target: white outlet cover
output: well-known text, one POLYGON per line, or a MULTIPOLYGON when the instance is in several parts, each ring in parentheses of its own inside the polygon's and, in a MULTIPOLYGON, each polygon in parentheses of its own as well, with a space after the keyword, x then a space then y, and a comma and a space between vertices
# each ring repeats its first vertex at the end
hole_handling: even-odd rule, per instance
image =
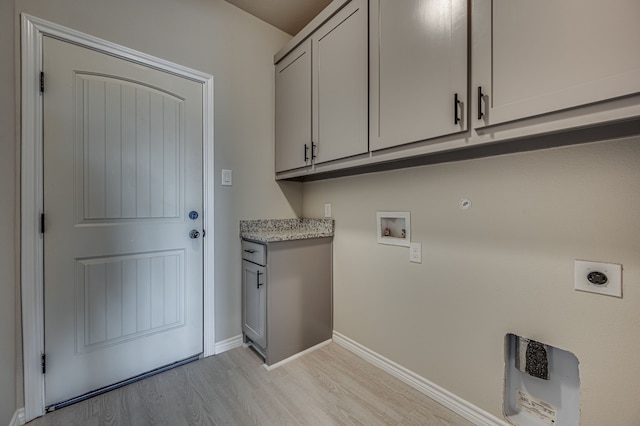
POLYGON ((331 203, 325 203, 324 206, 324 214, 325 218, 329 218, 332 217, 332 207, 331 203))
POLYGON ((596 262, 577 260, 575 262, 575 290, 583 291, 612 296, 622 298, 622 265, 618 264, 596 262), (604 274, 607 278, 607 282, 603 284, 595 284, 589 281, 588 276, 594 272, 604 274))
POLYGON ((421 243, 417 243, 411 242, 409 248, 410 256, 409 258, 410 262, 417 263, 422 263, 421 247, 421 243))

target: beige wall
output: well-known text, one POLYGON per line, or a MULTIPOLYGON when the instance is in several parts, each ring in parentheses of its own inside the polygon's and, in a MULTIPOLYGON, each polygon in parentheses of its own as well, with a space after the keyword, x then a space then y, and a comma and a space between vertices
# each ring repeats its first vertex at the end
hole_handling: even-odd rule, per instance
POLYGON ((291 37, 221 0, 117 0, 111 1, 89 0, 21 0, 16 2, 16 13, 23 12, 213 75, 215 80, 215 178, 220 183, 220 169, 233 169, 234 185, 230 187, 216 186, 216 221, 215 226, 216 252, 216 340, 222 340, 240 334, 240 276, 238 222, 240 218, 293 217, 300 203, 300 190, 293 190, 291 205, 273 179, 274 92, 273 55, 291 37))
MULTIPOLYGON (((637 396, 640 392, 640 367, 634 354, 640 351, 640 285, 640 202, 639 139, 618 141, 315 182, 278 184, 273 181, 273 55, 290 37, 220 0, 15 0, 16 13, 24 12, 211 74, 215 76, 215 175, 218 182, 221 168, 233 169, 234 187, 216 187, 216 333, 218 341, 240 334, 240 270, 238 234, 238 219, 295 216, 322 217, 323 203, 331 201, 336 222, 335 253, 335 329, 499 417, 501 413, 505 333, 514 332, 573 352, 580 361, 583 425, 634 424, 640 416, 637 396), (573 259, 586 259, 616 262, 624 264, 624 299, 617 299, 573 291, 573 259), (423 264, 409 264, 407 248, 377 245, 374 232, 376 210, 410 210, 412 215, 412 240, 423 243, 423 264), (464 212, 457 207, 461 197, 471 198, 474 207, 464 212)), ((0 176, 0 266, 0 423, 7 424, 16 407, 14 308, 15 286, 14 250, 15 150, 19 145, 13 142, 13 63, 0 61, 1 142, 0 176)), ((0 7, 1 52, 12 52, 12 3, 3 1, 0 7)))
MULTIPOLYGON (((273 180, 274 94, 273 55, 290 39, 288 35, 221 0, 15 0, 16 15, 23 12, 59 24, 213 75, 215 80, 215 177, 218 184, 222 168, 233 169, 233 187, 216 186, 215 250, 215 292, 216 340, 220 341, 241 334, 240 305, 240 251, 238 235, 238 220, 279 217, 294 217, 301 212, 301 185, 296 183, 279 185, 273 180)), ((10 356, 15 349, 13 334, 13 294, 15 287, 12 280, 13 232, 13 196, 16 183, 13 174, 13 149, 18 146, 4 130, 12 121, 2 113, 3 153, 0 159, 1 194, 0 246, 3 284, 0 290, 1 316, 9 319, 0 325, 1 368, 0 381, 0 424, 6 424, 15 409, 15 387, 13 371, 14 360, 10 356)), ((11 66, 2 61, 0 85, 2 107, 11 113, 12 85, 11 66)), ((2 3, 2 46, 5 53, 5 34, 9 37, 7 50, 11 48, 12 13, 13 4, 2 3)))
POLYGON ((513 332, 575 353, 580 363, 582 425, 638 425, 640 410, 637 399, 640 394, 640 333, 640 138, 600 143, 314 182, 304 184, 303 215, 322 218, 324 202, 331 202, 336 223, 334 246, 334 328, 341 333, 501 418, 502 407, 505 334, 513 332), (624 264, 624 299, 573 291, 574 258, 624 264), (411 211, 412 241, 422 242, 423 264, 408 263, 408 248, 376 244, 375 213, 382 210, 411 211), (472 200, 472 209, 463 212, 458 205, 462 197, 472 200))
POLYGON ((0 62, 0 424, 4 425, 8 424, 16 408, 16 338, 15 334, 16 320, 16 313, 15 309, 17 286, 16 282, 15 251, 16 240, 14 236, 16 231, 15 216, 16 203, 15 178, 16 169, 15 118, 14 64, 13 1, 0 1, 0 52, 3 58, 0 62))

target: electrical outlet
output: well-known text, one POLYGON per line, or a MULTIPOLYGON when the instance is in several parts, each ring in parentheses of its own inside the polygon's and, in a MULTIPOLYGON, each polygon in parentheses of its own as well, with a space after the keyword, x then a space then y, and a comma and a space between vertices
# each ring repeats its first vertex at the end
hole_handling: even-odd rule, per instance
POLYGON ((332 207, 331 203, 325 203, 324 206, 324 214, 325 218, 329 218, 332 217, 332 207))
POLYGON ((409 258, 410 262, 418 263, 422 263, 421 247, 421 243, 410 243, 409 250, 410 257, 409 258))
POLYGON ((622 297, 622 265, 616 264, 575 260, 575 290, 595 293, 617 297, 622 297))

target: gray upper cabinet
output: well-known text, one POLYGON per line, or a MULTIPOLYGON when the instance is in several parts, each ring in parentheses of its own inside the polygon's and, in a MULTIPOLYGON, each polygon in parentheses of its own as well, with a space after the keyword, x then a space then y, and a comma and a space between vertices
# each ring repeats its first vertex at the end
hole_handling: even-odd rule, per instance
POLYGON ((367 0, 355 0, 348 4, 330 20, 312 35, 312 46, 314 62, 313 93, 313 134, 315 163, 321 163, 368 152, 368 81, 367 77, 368 63, 367 0))
POLYGON ((275 172, 280 172, 304 167, 310 164, 311 154, 311 95, 312 91, 311 80, 311 41, 309 38, 291 52, 276 65, 275 74, 275 134, 276 141, 275 148, 275 172))
POLYGON ((368 152, 368 81, 367 77, 368 63, 367 0, 353 0, 344 6, 298 46, 276 63, 276 172, 303 168, 312 164, 326 162, 368 152))
POLYGON ((416 1, 370 0, 370 142, 372 150, 377 150, 466 131, 468 120, 466 116, 468 75, 467 22, 467 0, 422 0, 416 1))
POLYGON ((545 1, 501 0, 476 0, 473 7, 473 75, 472 87, 475 104, 480 87, 483 95, 472 119, 473 127, 499 124, 590 104, 640 92, 640 56, 637 44, 640 39, 640 2, 636 0, 587 1, 579 0, 545 1))
POLYGON ((588 140, 597 132, 584 132, 588 128, 600 128, 601 139, 639 133, 640 113, 640 51, 636 45, 640 37, 640 0, 537 0, 411 0, 335 0, 276 55, 276 179, 320 178, 413 164, 422 157, 497 143, 513 143, 513 150, 546 144, 556 146, 588 140), (368 84, 368 125, 366 92, 368 84))

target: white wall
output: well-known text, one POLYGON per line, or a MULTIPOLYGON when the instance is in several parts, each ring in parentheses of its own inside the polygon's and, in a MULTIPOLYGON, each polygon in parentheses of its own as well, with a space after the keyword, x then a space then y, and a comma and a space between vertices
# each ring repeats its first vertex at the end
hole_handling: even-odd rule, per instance
POLYGON ((16 166, 15 121, 14 62, 13 1, 0 1, 0 53, 3 58, 0 62, 0 425, 8 424, 16 408, 16 338, 15 334, 16 320, 15 308, 17 287, 16 278, 15 232, 16 228, 15 220, 16 198, 15 183, 16 166))
MULTIPOLYGON (((221 0, 15 0, 15 16, 23 12, 62 25, 213 75, 215 80, 215 176, 219 184, 222 168, 233 169, 233 187, 216 186, 215 259, 208 259, 215 263, 216 340, 221 341, 241 334, 240 305, 240 254, 238 220, 243 219, 296 217, 301 211, 301 185, 297 183, 277 184, 273 178, 274 150, 274 78, 273 55, 290 39, 288 35, 221 0)), ((13 252, 12 233, 13 192, 17 184, 13 176, 13 148, 19 146, 17 141, 13 146, 9 137, 7 141, 8 155, 1 155, 1 196, 0 251, 8 257, 1 256, 3 280, 8 279, 10 284, 1 288, 2 316, 12 317, 13 286, 10 274, 4 274, 6 261, 10 267, 13 252), (9 291, 11 297, 4 297, 4 291, 9 291)), ((8 352, 15 350, 11 325, 14 321, 7 321, 9 331, 5 337, 4 321, 0 326, 3 367, 6 347, 8 352)), ((13 80, 2 64, 2 90, 11 93, 13 80)), ((4 367, 0 371, 2 391, 15 392, 15 384, 4 381, 4 367)), ((15 408, 15 399, 8 398, 2 393, 0 403, 12 405, 11 414, 15 408)), ((2 10, 2 19, 12 26, 11 3, 7 14, 2 10)), ((2 42, 4 48, 6 27, 2 25, 2 42)), ((3 96, 1 101, 4 109, 7 97, 3 96)), ((3 138, 5 118, 3 113, 3 138)))
POLYGON ((516 333, 575 353, 580 363, 582 425, 636 425, 640 418, 640 362, 640 188, 640 138, 541 151, 304 183, 303 213, 307 217, 323 217, 323 204, 330 201, 336 222, 334 245, 334 326, 335 330, 404 366, 500 418, 502 409, 505 334, 516 333), (573 291, 574 258, 624 264, 624 299, 573 291), (411 211, 411 240, 422 243, 423 264, 408 263, 408 248, 376 244, 375 213, 380 210, 411 211), (463 196, 472 200, 472 208, 463 212, 458 205, 463 196))

